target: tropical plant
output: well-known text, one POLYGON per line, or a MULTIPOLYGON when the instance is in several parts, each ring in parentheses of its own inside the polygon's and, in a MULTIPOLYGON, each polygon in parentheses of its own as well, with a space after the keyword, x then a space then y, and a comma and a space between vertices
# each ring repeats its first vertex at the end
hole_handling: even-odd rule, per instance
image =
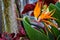
MULTIPOLYGON (((39 1, 36 3, 35 7, 32 6, 34 8, 30 10, 28 10, 29 11, 33 10, 33 14, 34 16, 33 16, 35 19, 31 20, 31 18, 27 17, 26 16, 22 19, 21 18, 18 18, 18 20, 22 20, 24 25, 24 29, 25 29, 26 33, 28 35, 28 37, 30 40, 59 40, 60 39, 60 31, 58 30, 58 27, 60 26, 59 24, 60 24, 60 21, 59 20, 60 20, 59 13, 60 13, 60 6, 59 5, 60 5, 60 2, 57 2, 56 4, 52 4, 53 3, 49 4, 49 6, 46 5, 46 4, 42 4, 43 2, 39 2, 39 1), (33 25, 34 27, 30 26, 33 25), (34 10, 33 9, 34 9, 34 10)), ((25 11, 23 10, 23 12, 22 13, 28 12, 26 10, 25 11)), ((30 9, 30 8, 29 8, 30 9)))
MULTIPOLYGON (((42 0, 38 0, 36 3, 33 4, 28 4, 24 7, 24 10, 22 11, 22 15, 27 13, 27 12, 32 11, 32 13, 29 18, 29 15, 28 16, 25 16, 23 18, 17 18, 17 20, 20 20, 21 21, 21 23, 23 23, 23 24, 21 24, 21 26, 19 26, 20 29, 18 30, 18 33, 15 34, 15 33, 11 33, 10 34, 8 32, 10 32, 10 28, 9 28, 10 26, 9 14, 8 14, 9 12, 8 10, 9 10, 9 5, 11 4, 9 2, 10 2, 10 0, 6 0, 6 3, 5 0, 3 0, 4 1, 4 6, 6 7, 4 8, 4 14, 5 14, 6 21, 7 23, 6 26, 7 26, 7 32, 4 32, 4 33, 0 33, 0 40, 60 40, 60 31, 58 29, 59 26, 60 26, 60 21, 59 21, 60 19, 59 13, 60 13, 60 2, 57 2, 57 0, 51 0, 48 2, 48 0, 43 0, 43 1, 42 0), (34 19, 32 21, 31 16, 33 16, 34 19), (6 9, 6 8, 8 8, 6 9), (9 1, 9 2, 8 1, 9 1), (8 17, 7 16, 8 16, 8 17)), ((18 8, 18 11, 19 11, 19 8, 18 8)), ((16 6, 19 7, 19 6, 16 6)), ((17 4, 16 5, 17 5, 17 4)), ((19 12, 20 13, 20 12, 19 12)))

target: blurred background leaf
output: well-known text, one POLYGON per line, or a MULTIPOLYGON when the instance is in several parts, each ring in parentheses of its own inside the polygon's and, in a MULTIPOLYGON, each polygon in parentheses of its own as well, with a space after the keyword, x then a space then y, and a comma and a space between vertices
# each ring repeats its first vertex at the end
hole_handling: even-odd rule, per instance
POLYGON ((60 40, 60 34, 57 39, 58 40, 60 40))

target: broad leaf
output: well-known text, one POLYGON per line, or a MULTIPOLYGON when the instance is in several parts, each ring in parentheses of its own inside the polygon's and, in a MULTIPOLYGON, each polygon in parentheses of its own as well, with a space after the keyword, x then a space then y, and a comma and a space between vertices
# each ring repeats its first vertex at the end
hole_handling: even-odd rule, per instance
POLYGON ((50 11, 56 9, 55 14, 54 12, 53 17, 54 17, 58 20, 56 20, 59 26, 60 26, 60 8, 55 5, 51 3, 49 6, 49 9, 50 11))
POLYGON ((55 5, 60 8, 60 2, 57 2, 55 5))
POLYGON ((41 32, 31 27, 31 26, 28 22, 27 20, 28 20, 28 17, 25 17, 23 18, 23 24, 24 24, 24 27, 27 34, 30 39, 30 40, 49 40, 49 38, 45 34, 41 33, 41 32), (26 20, 27 19, 27 20, 26 20))
POLYGON ((55 40, 54 35, 48 30, 47 29, 48 35, 50 40, 55 40))
POLYGON ((58 40, 60 40, 60 34, 57 39, 58 40))
POLYGON ((58 37, 60 34, 60 32, 56 27, 52 26, 51 30, 52 32, 55 36, 56 37, 58 37))
POLYGON ((45 34, 46 34, 45 29, 44 31, 41 27, 39 30, 39 31, 45 34))

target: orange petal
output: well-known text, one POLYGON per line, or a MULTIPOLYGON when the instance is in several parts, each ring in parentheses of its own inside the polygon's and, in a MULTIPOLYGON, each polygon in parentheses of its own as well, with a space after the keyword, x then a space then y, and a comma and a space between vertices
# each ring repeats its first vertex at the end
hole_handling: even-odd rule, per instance
POLYGON ((40 14, 41 10, 41 4, 39 5, 38 1, 37 3, 34 10, 34 15, 37 19, 40 14))
POLYGON ((42 12, 38 19, 39 21, 39 19, 42 20, 46 18, 47 18, 48 14, 47 16, 46 11, 45 11, 43 12, 42 12))
POLYGON ((44 23, 47 29, 51 32, 51 30, 48 25, 49 24, 44 23))
POLYGON ((50 25, 51 25, 57 28, 57 26, 51 22, 46 20, 43 20, 44 22, 49 24, 50 25))

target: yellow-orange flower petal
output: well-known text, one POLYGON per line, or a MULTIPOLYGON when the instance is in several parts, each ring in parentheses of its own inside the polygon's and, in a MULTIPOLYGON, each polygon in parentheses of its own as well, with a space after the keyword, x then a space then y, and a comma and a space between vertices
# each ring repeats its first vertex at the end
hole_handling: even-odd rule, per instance
POLYGON ((48 24, 44 23, 47 29, 51 32, 51 28, 49 28, 48 24))
POLYGON ((34 10, 34 14, 35 18, 38 18, 39 14, 40 16, 41 8, 41 3, 40 5, 38 1, 37 3, 34 10))
POLYGON ((51 22, 46 20, 41 20, 44 22, 57 28, 57 25, 56 25, 51 22))
POLYGON ((55 10, 54 10, 50 12, 44 11, 42 12, 38 19, 38 21, 46 19, 52 19, 56 20, 57 19, 51 16, 54 14, 55 10))

